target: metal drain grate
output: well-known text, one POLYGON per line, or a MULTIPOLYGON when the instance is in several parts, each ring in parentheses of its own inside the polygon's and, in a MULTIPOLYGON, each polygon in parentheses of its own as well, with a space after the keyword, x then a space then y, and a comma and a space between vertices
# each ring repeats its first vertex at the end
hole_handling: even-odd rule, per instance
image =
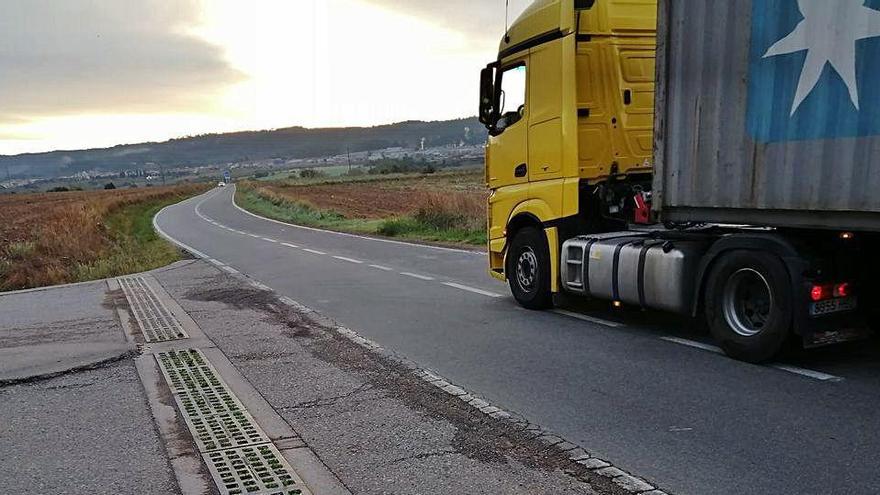
POLYGON ((162 342, 187 338, 188 336, 180 324, 159 299, 142 276, 118 278, 118 280, 123 290, 146 342, 162 342))
POLYGON ((169 385, 174 393, 189 391, 196 391, 223 388, 224 386, 217 373, 200 352, 193 350, 183 350, 160 353, 156 355, 157 359, 169 385))
POLYGON ((305 495, 309 493, 302 481, 293 471, 275 447, 270 444, 211 452, 203 455, 210 471, 220 482, 219 487, 223 493, 233 495, 256 494, 289 495, 305 495))
POLYGON ((156 359, 173 393, 179 409, 198 446, 221 493, 236 495, 306 495, 310 493, 243 405, 222 380, 219 374, 199 350, 178 350, 156 354, 156 359))
POLYGON ((237 403, 226 390, 221 389, 202 393, 198 392, 181 392, 175 396, 179 406, 201 452, 208 452, 220 449, 227 449, 265 443, 270 441, 257 426, 253 418, 241 407, 234 405, 237 410, 230 411, 229 402, 237 403), (219 399, 223 395, 227 399, 219 399))

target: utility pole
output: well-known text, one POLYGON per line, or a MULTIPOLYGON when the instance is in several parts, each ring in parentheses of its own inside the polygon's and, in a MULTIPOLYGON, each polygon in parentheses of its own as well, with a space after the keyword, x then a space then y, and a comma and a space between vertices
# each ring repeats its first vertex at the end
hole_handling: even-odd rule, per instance
POLYGON ((349 175, 351 175, 352 167, 350 150, 350 146, 347 145, 347 151, 348 165, 348 169, 349 175))
POLYGON ((166 180, 164 168, 164 165, 160 163, 159 165, 160 167, 160 171, 162 179, 162 182, 163 186, 166 186, 166 180))

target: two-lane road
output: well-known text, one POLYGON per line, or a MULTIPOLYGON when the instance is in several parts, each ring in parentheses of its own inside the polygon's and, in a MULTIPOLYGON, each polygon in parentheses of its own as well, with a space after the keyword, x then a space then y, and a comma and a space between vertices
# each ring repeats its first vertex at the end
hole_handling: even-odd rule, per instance
POLYGON ((517 412, 635 474, 648 478, 675 494, 734 494, 875 493, 880 491, 880 423, 876 412, 880 403, 880 357, 866 346, 811 353, 798 365, 756 366, 733 361, 699 346, 677 320, 652 322, 654 315, 631 318, 605 314, 531 312, 519 309, 504 287, 488 278, 484 254, 360 237, 297 227, 257 218, 233 206, 233 188, 216 190, 165 210, 156 218, 157 225, 172 238, 337 320, 350 328, 508 409, 517 412))

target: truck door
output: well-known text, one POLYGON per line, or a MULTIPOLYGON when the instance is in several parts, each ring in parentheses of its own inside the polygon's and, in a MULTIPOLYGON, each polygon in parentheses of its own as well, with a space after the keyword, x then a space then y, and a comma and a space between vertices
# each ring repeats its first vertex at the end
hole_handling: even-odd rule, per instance
POLYGON ((549 42, 532 49, 530 54, 529 95, 529 106, 530 110, 528 139, 529 143, 529 176, 532 183, 561 177, 563 160, 562 151, 563 129, 562 121, 563 107, 563 39, 549 42))
POLYGON ((506 64, 500 70, 498 83, 500 87, 499 118, 494 135, 490 137, 490 143, 488 161, 488 181, 490 189, 496 189, 508 186, 528 183, 529 166, 528 161, 528 133, 527 82, 528 68, 526 62, 528 57, 506 64))

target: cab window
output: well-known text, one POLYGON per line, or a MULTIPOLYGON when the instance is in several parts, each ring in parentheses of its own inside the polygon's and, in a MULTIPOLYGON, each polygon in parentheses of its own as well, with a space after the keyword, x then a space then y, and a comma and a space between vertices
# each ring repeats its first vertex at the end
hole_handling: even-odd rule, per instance
POLYGON ((525 65, 519 65, 503 70, 501 74, 500 115, 496 128, 500 131, 515 124, 523 118, 525 110, 526 102, 527 69, 525 65))

